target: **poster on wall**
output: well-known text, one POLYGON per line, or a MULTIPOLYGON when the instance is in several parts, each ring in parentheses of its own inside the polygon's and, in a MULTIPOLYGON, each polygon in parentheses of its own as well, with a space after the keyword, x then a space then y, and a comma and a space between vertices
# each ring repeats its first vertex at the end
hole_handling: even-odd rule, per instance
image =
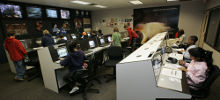
POLYGON ((92 24, 90 22, 90 18, 83 18, 83 24, 92 24))
POLYGON ((75 18, 74 19, 75 32, 77 33, 81 33, 81 32, 83 28, 82 24, 83 26, 82 19, 83 18, 80 18, 77 17, 75 18))
POLYGON ((91 28, 84 28, 84 32, 91 32, 91 28))
POLYGON ((27 29, 26 24, 22 23, 24 24, 6 24, 6 29, 7 33, 15 33, 17 35, 22 35, 27 34, 27 29))

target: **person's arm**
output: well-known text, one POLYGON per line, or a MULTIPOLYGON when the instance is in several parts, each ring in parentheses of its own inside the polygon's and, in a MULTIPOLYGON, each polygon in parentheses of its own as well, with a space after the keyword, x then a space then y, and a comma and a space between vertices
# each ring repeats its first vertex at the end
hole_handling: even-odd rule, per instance
POLYGON ((18 50, 24 55, 27 55, 27 53, 24 47, 20 41, 18 41, 17 46, 18 50))
POLYGON ((65 60, 61 60, 60 63, 61 66, 68 66, 70 61, 70 55, 68 55, 68 56, 63 59, 65 60))
POLYGON ((132 36, 133 38, 137 38, 138 36, 136 32, 132 30, 132 36))

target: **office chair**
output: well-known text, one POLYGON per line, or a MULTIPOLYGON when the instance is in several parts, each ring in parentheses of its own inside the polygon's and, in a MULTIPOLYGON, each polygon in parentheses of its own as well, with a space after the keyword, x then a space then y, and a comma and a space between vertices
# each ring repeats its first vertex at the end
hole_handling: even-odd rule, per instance
POLYGON ((92 73, 93 73, 93 69, 91 65, 92 64, 94 60, 90 59, 92 60, 86 60, 85 62, 89 63, 88 64, 88 68, 85 70, 81 69, 74 72, 74 74, 72 78, 74 78, 75 81, 76 79, 78 83, 80 83, 79 89, 79 93, 82 93, 83 100, 88 100, 87 97, 87 92, 92 93, 99 93, 99 90, 97 89, 92 89, 94 77, 92 73))
POLYGON ((96 80, 99 84, 103 83, 97 78, 99 77, 99 73, 101 68, 99 68, 103 65, 104 57, 104 50, 97 52, 94 54, 94 64, 95 64, 94 68, 95 82, 96 80))
POLYGON ((27 68, 27 72, 26 70, 28 77, 28 79, 26 80, 30 81, 38 77, 41 77, 40 63, 39 62, 38 55, 36 50, 34 50, 27 53, 27 58, 25 60, 25 64, 26 66, 30 66, 30 69, 27 68))
POLYGON ((114 79, 116 79, 116 64, 123 59, 123 51, 121 47, 117 46, 111 46, 107 51, 108 59, 104 64, 104 66, 109 67, 113 67, 113 74, 108 74, 103 76, 105 77, 109 76, 111 77, 107 79, 106 82, 108 82, 114 79))
POLYGON ((191 95, 192 95, 192 99, 198 99, 205 98, 209 95, 209 91, 211 86, 218 77, 220 74, 220 68, 219 70, 218 66, 213 66, 213 70, 210 72, 209 73, 208 77, 205 82, 202 83, 200 87, 198 87, 198 90, 196 90, 190 89, 191 95))

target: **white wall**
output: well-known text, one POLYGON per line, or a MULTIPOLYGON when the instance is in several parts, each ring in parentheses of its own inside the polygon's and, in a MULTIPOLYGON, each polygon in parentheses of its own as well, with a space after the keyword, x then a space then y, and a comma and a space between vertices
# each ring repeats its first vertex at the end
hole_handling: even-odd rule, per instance
MULTIPOLYGON (((204 12, 203 8, 205 8, 205 6, 202 2, 202 0, 198 1, 188 2, 181 2, 180 4, 176 3, 168 4, 164 5, 164 4, 157 5, 153 5, 141 6, 141 8, 153 7, 162 6, 177 5, 181 5, 180 8, 179 23, 179 27, 185 30, 185 32, 187 36, 193 34, 199 36, 201 32, 201 28, 203 17, 203 12, 204 12)), ((133 8, 122 8, 118 9, 106 10, 97 11, 93 11, 92 13, 92 17, 93 29, 102 29, 105 34, 109 34, 112 33, 112 28, 101 25, 97 25, 97 24, 100 20, 101 19, 118 18, 131 18, 131 15, 133 15, 133 8)), ((120 31, 124 31, 123 26, 125 25, 120 25, 118 26, 120 30, 120 31)), ((132 24, 131 26, 133 26, 132 24)))
MULTIPOLYGON (((108 21, 112 18, 118 18, 122 19, 129 18, 133 18, 131 17, 133 14, 133 9, 111 9, 113 10, 97 11, 93 11, 92 14, 92 20, 93 30, 97 30, 100 29, 102 30, 104 34, 112 34, 113 32, 113 28, 111 27, 107 27, 105 23, 105 25, 101 25, 99 24, 101 20, 102 21, 103 20, 108 21)), ((124 25, 120 23, 120 24, 116 26, 119 28, 119 31, 125 31, 124 29, 124 25)), ((133 26, 133 25, 134 24, 130 25, 133 26)))

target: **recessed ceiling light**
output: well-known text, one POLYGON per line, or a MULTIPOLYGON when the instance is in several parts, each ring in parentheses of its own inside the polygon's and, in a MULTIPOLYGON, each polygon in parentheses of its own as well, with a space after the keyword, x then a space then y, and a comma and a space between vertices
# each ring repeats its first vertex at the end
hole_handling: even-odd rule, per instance
POLYGON ((180 0, 167 0, 167 2, 178 1, 180 0))
POLYGON ((72 3, 85 5, 90 5, 91 3, 83 1, 77 0, 73 0, 75 1, 71 1, 72 3))
POLYGON ((98 5, 94 5, 95 7, 102 8, 108 8, 106 6, 98 5))
POLYGON ((138 0, 132 0, 134 1, 129 1, 129 3, 136 5, 144 4, 140 1, 138 0))

